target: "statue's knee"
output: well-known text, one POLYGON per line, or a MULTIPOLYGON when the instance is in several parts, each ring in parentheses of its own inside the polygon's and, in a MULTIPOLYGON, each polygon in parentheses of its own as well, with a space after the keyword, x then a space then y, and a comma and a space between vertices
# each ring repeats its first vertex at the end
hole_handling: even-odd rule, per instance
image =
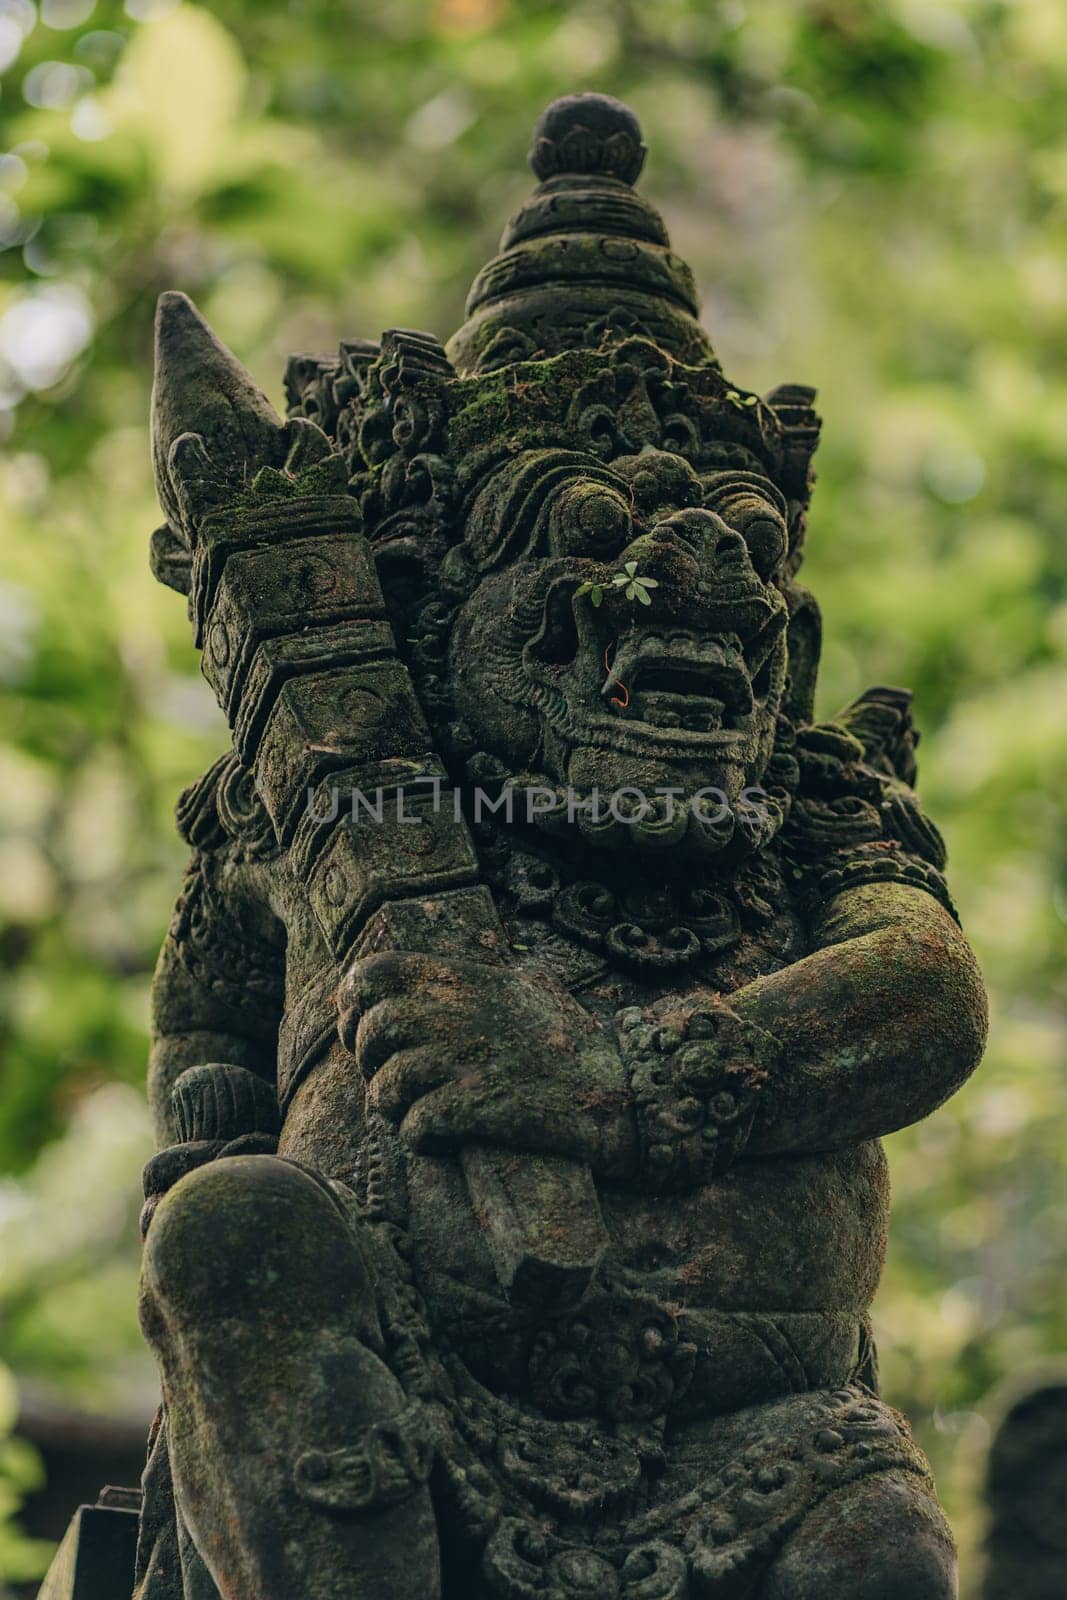
POLYGON ((314 1309, 318 1322, 367 1294, 365 1271, 347 1221, 326 1188, 307 1172, 272 1156, 246 1156, 217 1161, 188 1173, 164 1198, 155 1213, 145 1243, 142 1282, 149 1336, 154 1315, 168 1323, 191 1317, 197 1321, 275 1315, 281 1305, 297 1324, 314 1309))
POLYGON ((847 1595, 850 1600, 953 1600, 958 1594, 956 1555, 951 1533, 941 1511, 924 1486, 907 1474, 885 1472, 867 1477, 829 1496, 813 1512, 786 1546, 761 1596, 761 1600, 824 1600, 827 1596, 847 1595))

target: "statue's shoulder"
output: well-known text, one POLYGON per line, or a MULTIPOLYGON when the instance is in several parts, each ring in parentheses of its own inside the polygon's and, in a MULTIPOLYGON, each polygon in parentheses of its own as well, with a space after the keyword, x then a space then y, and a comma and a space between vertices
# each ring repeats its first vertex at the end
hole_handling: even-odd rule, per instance
POLYGON ((179 836, 199 854, 224 855, 237 860, 265 860, 277 854, 279 849, 269 816, 256 790, 251 773, 231 750, 217 760, 210 768, 183 791, 175 809, 179 836))
POLYGON ((913 789, 917 775, 916 751, 920 738, 912 713, 912 693, 907 690, 885 686, 876 686, 866 690, 833 719, 835 725, 844 729, 862 746, 864 763, 890 779, 913 789))
POLYGON ((912 720, 910 692, 882 686, 870 688, 830 721, 808 725, 797 730, 796 753, 800 779, 781 841, 783 853, 802 898, 808 905, 823 903, 844 890, 878 882, 898 882, 924 889, 956 916, 943 874, 947 852, 940 832, 921 807, 914 785, 917 773, 915 749, 920 737, 912 720))

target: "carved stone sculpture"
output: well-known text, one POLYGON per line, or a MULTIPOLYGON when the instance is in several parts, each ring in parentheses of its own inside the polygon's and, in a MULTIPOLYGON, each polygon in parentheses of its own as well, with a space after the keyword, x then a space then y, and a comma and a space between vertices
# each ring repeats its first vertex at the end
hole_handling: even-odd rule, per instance
POLYGON ((955 1593, 952 1539, 906 1422, 879 1399, 868 1312, 882 1265, 889 1199, 880 1136, 930 1114, 977 1065, 985 1028, 983 990, 942 878, 944 850, 913 793, 915 740, 905 691, 872 688, 831 722, 813 721, 820 614, 798 579, 818 424, 811 389, 789 384, 762 398, 728 383, 698 322, 695 286, 653 207, 633 190, 645 152, 634 116, 614 100, 586 94, 556 102, 540 119, 530 158, 539 182, 472 288, 467 322, 447 345, 407 329, 290 361, 284 423, 180 293, 160 301, 153 444, 165 525, 153 536, 153 570, 187 599, 204 671, 232 727, 233 748, 181 798, 177 818, 193 855, 156 975, 150 1089, 161 1149, 146 1171, 143 1327, 159 1359, 165 1398, 145 1478, 136 1592, 140 1600, 684 1600, 945 1597, 955 1593))
POLYGON ((985 1494, 988 1516, 985 1543, 985 1569, 981 1600, 1060 1600, 1067 1590, 1067 1372, 1061 1367, 1029 1380, 1024 1387, 1015 1386, 1009 1404, 1005 1405, 993 1438, 986 1467, 985 1494))

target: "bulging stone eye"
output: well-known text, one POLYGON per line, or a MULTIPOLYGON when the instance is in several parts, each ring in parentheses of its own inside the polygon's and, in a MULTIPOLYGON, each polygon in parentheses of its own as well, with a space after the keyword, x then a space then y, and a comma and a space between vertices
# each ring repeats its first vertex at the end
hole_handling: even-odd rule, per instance
POLYGON ((787 543, 787 532, 784 519, 774 507, 755 497, 742 497, 732 506, 719 512, 745 539, 753 565, 761 576, 767 577, 777 568, 785 554, 787 543))
POLYGON ((705 506, 715 511, 725 522, 745 539, 752 565, 763 579, 771 577, 785 556, 788 546, 785 500, 771 482, 754 473, 717 473, 705 481, 705 506))
POLYGON ((623 550, 632 539, 632 516, 628 500, 617 490, 605 484, 579 482, 565 487, 556 500, 551 520, 551 539, 556 553, 603 557, 623 550))

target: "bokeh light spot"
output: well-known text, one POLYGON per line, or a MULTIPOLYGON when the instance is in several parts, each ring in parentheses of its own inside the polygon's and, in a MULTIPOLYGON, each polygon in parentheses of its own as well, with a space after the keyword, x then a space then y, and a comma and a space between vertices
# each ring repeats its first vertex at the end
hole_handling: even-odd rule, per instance
POLYGON ((87 68, 62 61, 50 60, 41 63, 31 69, 24 80, 22 92, 27 103, 39 109, 62 109, 70 105, 80 93, 93 85, 93 76, 87 68))
POLYGON ((85 293, 73 283, 47 285, 32 289, 14 302, 0 318, 0 355, 26 389, 36 391, 50 388, 64 376, 70 365, 90 341, 93 331, 93 317, 85 293))
POLYGON ((40 20, 45 26, 55 30, 67 30, 80 26, 87 21, 95 9, 96 0, 41 0, 40 9, 40 20))

